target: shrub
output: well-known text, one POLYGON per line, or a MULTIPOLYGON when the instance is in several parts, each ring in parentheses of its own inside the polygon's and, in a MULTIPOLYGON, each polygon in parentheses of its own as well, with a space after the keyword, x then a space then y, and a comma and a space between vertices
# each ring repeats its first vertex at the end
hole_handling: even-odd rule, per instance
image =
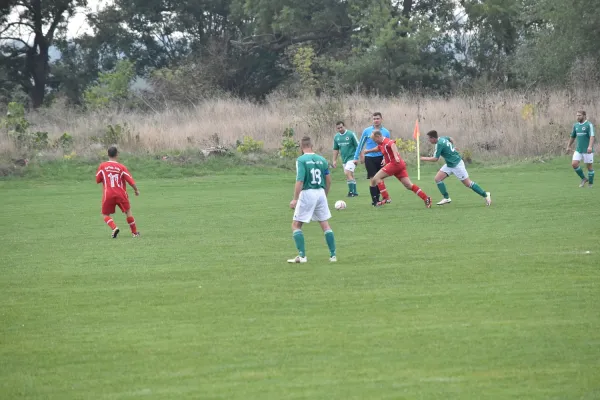
POLYGON ((238 140, 236 144, 237 151, 243 154, 256 153, 262 151, 264 145, 264 141, 258 141, 249 136, 244 136, 242 143, 238 140))
POLYGON ((295 133, 293 128, 286 128, 283 133, 282 146, 280 150, 280 156, 284 158, 294 158, 298 156, 298 151, 299 145, 294 139, 294 133, 295 133))

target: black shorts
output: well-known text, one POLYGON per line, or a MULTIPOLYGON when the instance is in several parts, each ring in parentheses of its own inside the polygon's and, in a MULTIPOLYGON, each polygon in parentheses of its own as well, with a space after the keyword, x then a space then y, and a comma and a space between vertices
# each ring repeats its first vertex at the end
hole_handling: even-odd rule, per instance
POLYGON ((382 167, 381 165, 383 160, 383 156, 366 157, 365 155, 365 167, 367 171, 367 178, 369 179, 375 176, 375 175, 382 167))

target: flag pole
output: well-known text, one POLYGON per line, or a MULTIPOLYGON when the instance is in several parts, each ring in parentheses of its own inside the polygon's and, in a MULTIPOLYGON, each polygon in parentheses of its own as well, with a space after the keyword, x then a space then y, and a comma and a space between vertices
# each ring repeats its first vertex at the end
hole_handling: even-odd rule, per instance
POLYGON ((417 169, 417 180, 420 181, 420 134, 419 130, 420 108, 420 103, 421 99, 420 92, 420 85, 418 89, 417 102, 417 118, 415 126, 414 134, 413 135, 416 142, 417 169))

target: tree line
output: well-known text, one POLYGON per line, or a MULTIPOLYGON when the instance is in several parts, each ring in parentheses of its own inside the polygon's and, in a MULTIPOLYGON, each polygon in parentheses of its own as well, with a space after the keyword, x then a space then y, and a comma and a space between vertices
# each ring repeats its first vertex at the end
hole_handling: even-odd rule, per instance
POLYGON ((59 98, 74 106, 101 106, 122 102, 151 107, 169 103, 194 104, 203 98, 227 94, 260 101, 276 89, 293 96, 309 94, 361 92, 391 95, 413 90, 446 95, 461 91, 567 86, 576 82, 594 86, 599 79, 600 33, 598 0, 343 0, 115 0, 100 10, 89 9, 86 0, 1 0, 0 5, 0 102, 21 101, 36 109, 59 98), (91 32, 70 37, 67 33, 67 26, 76 13, 85 12, 91 32), (144 102, 132 102, 127 90, 135 77, 143 77, 144 102))

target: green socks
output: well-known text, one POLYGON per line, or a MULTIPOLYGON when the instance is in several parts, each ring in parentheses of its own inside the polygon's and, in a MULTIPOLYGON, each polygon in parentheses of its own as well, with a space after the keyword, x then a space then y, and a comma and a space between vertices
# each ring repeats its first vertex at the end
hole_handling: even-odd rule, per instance
POLYGON ((349 190, 349 193, 352 193, 357 194, 356 183, 356 181, 354 180, 348 180, 347 182, 349 190))
POLYGON ((577 167, 575 170, 575 171, 579 177, 583 180, 584 179, 586 179, 584 174, 581 168, 582 167, 577 167))
POLYGON ((472 190, 478 194, 483 197, 485 197, 487 196, 486 192, 477 184, 478 183, 472 182, 470 187, 471 187, 472 190))
POLYGON ((295 230, 293 233, 293 238, 300 257, 305 257, 305 243, 304 236, 302 230, 295 230))
POLYGON ((446 187, 443 181, 439 182, 436 182, 437 185, 439 190, 445 199, 449 199, 449 195, 446 189, 446 187))
POLYGON ((336 255, 336 248, 334 234, 332 230, 328 230, 324 232, 326 241, 330 252, 330 256, 332 257, 336 255))
POLYGON ((589 185, 592 185, 594 180, 594 174, 595 176, 594 170, 589 170, 588 175, 588 176, 589 185))

